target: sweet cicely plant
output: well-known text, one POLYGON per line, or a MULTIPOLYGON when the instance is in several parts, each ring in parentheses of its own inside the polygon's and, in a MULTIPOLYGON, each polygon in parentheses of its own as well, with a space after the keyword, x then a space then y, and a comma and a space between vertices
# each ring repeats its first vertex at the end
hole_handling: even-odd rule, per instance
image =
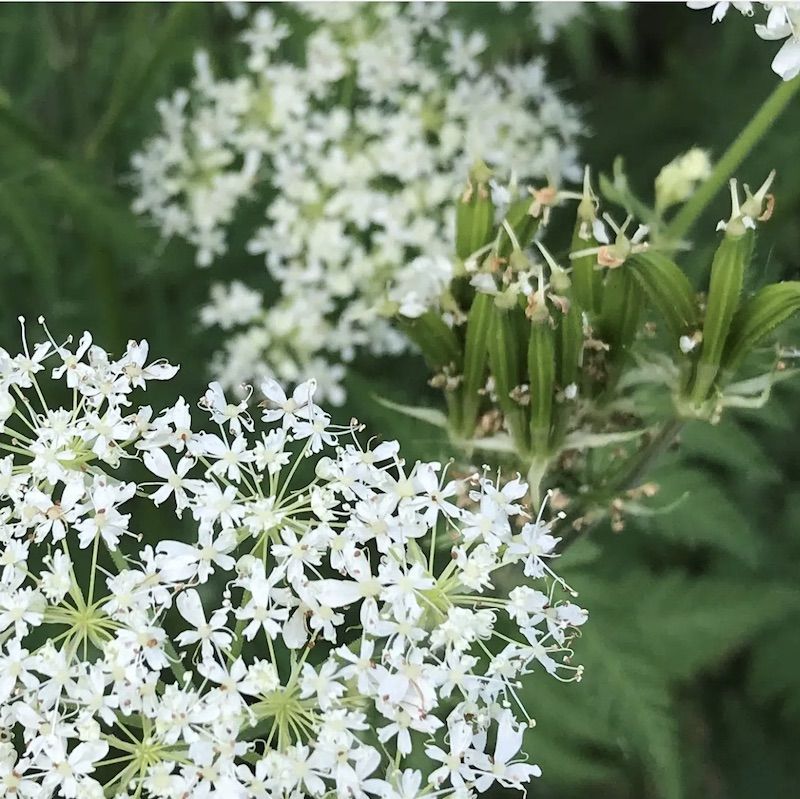
POLYGON ((162 361, 149 363, 147 342, 132 342, 118 359, 106 353, 85 332, 76 348, 49 337, 13 356, 0 348, 0 658, 0 793, 6 797, 54 797, 362 797, 471 796, 495 786, 520 787, 539 772, 522 749, 526 728, 533 723, 524 702, 531 673, 542 670, 564 681, 580 677, 580 667, 570 664, 570 642, 587 614, 568 599, 572 592, 549 569, 557 542, 540 515, 532 518, 521 502, 528 488, 519 478, 500 486, 488 472, 451 480, 440 463, 405 464, 395 441, 360 443, 357 426, 336 427, 314 401, 314 382, 301 383, 289 396, 272 380, 260 386, 266 399, 256 421, 244 401, 230 403, 214 383, 198 404, 203 426, 183 397, 161 411, 136 403, 149 380, 169 380, 177 369, 162 361), (182 525, 193 532, 185 541, 166 537, 182 525), (164 518, 158 530, 144 528, 154 518, 164 518))

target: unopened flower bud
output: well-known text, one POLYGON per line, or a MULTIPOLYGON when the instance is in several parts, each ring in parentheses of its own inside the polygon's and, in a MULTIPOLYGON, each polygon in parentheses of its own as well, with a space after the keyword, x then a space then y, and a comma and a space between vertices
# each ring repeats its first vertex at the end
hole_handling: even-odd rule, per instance
POLYGON ((663 211, 672 206, 686 201, 694 191, 697 184, 708 177, 711 171, 711 162, 707 152, 700 148, 693 148, 678 157, 662 168, 655 181, 656 207, 659 211, 663 211))

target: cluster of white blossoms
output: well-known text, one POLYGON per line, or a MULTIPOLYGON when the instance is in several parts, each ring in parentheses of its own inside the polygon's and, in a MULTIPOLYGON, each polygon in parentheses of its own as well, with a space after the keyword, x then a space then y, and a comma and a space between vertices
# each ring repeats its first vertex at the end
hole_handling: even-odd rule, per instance
POLYGON ((532 722, 521 701, 530 694, 525 677, 538 670, 566 680, 580 677, 580 667, 570 665, 570 642, 587 614, 555 591, 569 591, 547 566, 558 542, 541 518, 530 518, 520 502, 528 487, 517 478, 501 486, 485 474, 451 480, 439 463, 404 464, 395 441, 360 446, 355 425, 337 428, 314 402, 315 384, 306 381, 287 396, 275 381, 265 382, 258 427, 245 401, 230 403, 215 382, 198 403, 205 429, 194 426, 190 405, 182 398, 160 412, 133 404, 134 392, 177 371, 165 362, 148 363, 148 344, 132 342, 115 360, 85 333, 76 348, 48 339, 14 356, 0 348, 0 647, 0 795, 27 799, 125 797, 288 797, 335 795, 344 799, 474 796, 497 784, 518 788, 540 772, 522 753, 524 729, 532 722), (182 526, 192 531, 186 540, 170 540, 163 533, 182 526), (163 513, 163 529, 145 530, 153 521, 163 513))
POLYGON ((216 286, 200 319, 229 331, 229 338, 212 371, 226 389, 270 377, 292 385, 311 375, 318 381, 318 395, 337 405, 343 401, 343 367, 361 348, 377 355, 401 352, 408 343, 386 320, 399 308, 413 317, 442 292, 453 274, 453 205, 475 160, 483 159, 505 178, 559 180, 579 177, 575 141, 582 131, 578 116, 548 82, 542 60, 485 68, 487 40, 481 33, 458 30, 444 3, 319 4, 256 10, 241 38, 248 51, 244 73, 229 79, 215 76, 207 53, 197 54, 194 83, 158 104, 163 129, 132 159, 138 192, 134 210, 152 218, 165 237, 180 236, 196 247, 198 265, 208 265, 227 250, 226 234, 247 200, 266 209, 264 225, 249 233, 248 253, 265 255, 268 276, 259 271, 251 282, 216 286), (301 16, 310 27, 299 64, 284 56, 291 29, 275 14, 301 16))
POLYGON ((761 6, 766 14, 764 21, 755 24, 755 32, 760 38, 770 41, 784 41, 772 62, 772 70, 787 82, 800 74, 800 2, 795 0, 755 3, 747 1, 689 0, 686 4, 692 9, 712 9, 712 19, 714 23, 721 21, 732 6, 743 15, 749 17, 755 16, 754 6, 761 6))

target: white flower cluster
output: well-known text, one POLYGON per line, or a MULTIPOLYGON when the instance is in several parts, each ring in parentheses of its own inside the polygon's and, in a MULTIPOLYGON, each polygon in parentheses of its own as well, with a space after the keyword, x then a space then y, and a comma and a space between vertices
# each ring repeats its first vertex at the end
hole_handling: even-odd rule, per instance
POLYGON ((688 0, 687 4, 690 9, 712 9, 712 22, 716 23, 724 18, 731 5, 744 16, 752 17, 754 13, 754 5, 762 6, 767 13, 764 23, 755 24, 755 32, 760 38, 770 41, 785 41, 771 63, 773 71, 786 81, 790 80, 800 74, 800 2, 795 0, 755 3, 747 1, 733 2, 714 0, 688 0))
POLYGON ((247 251, 265 255, 272 290, 246 288, 242 283, 216 287, 201 319, 233 331, 213 369, 225 388, 271 376, 291 385, 312 374, 318 381, 318 394, 336 405, 343 401, 341 363, 350 361, 361 347, 376 355, 403 351, 407 341, 385 321, 398 308, 412 317, 440 295, 452 275, 452 207, 475 160, 483 158, 507 178, 577 178, 575 141, 582 129, 578 117, 547 81, 542 61, 484 69, 485 36, 456 30, 443 4, 318 4, 292 8, 315 27, 305 40, 302 67, 285 60, 282 47, 291 30, 266 7, 256 12, 242 38, 249 51, 246 72, 231 80, 214 76, 207 54, 197 54, 194 84, 158 104, 163 129, 132 159, 139 193, 134 209, 156 221, 164 236, 181 236, 196 246, 198 264, 207 265, 227 249, 226 232, 246 196, 265 205, 266 223, 252 234, 247 251))
POLYGON ((131 342, 122 358, 113 359, 86 334, 75 351, 50 339, 14 357, 0 348, 0 652, 0 795, 27 799, 125 797, 286 797, 334 795, 343 799, 473 796, 497 784, 517 788, 540 772, 520 753, 529 717, 521 702, 524 677, 539 669, 568 680, 580 677, 580 668, 569 665, 570 639, 587 614, 554 592, 564 587, 546 565, 558 542, 541 518, 530 519, 520 502, 528 487, 517 479, 501 486, 484 476, 449 480, 439 463, 404 464, 395 441, 362 448, 352 427, 336 428, 313 400, 314 382, 301 383, 288 397, 274 380, 264 384, 263 428, 258 430, 245 402, 229 403, 216 383, 198 403, 209 430, 194 428, 189 405, 182 399, 159 413, 132 405, 132 391, 176 372, 166 362, 147 363, 147 344, 131 342), (171 540, 156 532, 150 545, 135 517, 154 519, 151 504, 175 507, 164 519, 165 529, 191 520, 192 540, 171 540), (55 404, 57 392, 73 397, 71 403, 55 404))

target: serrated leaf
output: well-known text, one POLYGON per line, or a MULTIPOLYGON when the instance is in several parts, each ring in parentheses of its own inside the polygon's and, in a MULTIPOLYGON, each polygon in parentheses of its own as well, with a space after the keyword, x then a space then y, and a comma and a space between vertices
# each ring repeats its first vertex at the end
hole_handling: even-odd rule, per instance
POLYGON ((656 516, 649 520, 646 527, 652 532, 689 546, 704 546, 727 553, 747 564, 756 564, 763 550, 761 541, 745 516, 722 487, 707 473, 698 469, 682 467, 669 467, 655 472, 650 479, 659 486, 658 501, 659 505, 667 505, 687 493, 689 497, 668 513, 656 516))
POLYGON ((636 611, 644 645, 672 678, 687 679, 716 664, 737 649, 745 645, 766 626, 775 624, 800 610, 800 589, 784 583, 763 584, 758 591, 748 590, 744 579, 700 576, 693 578, 675 574, 656 580, 650 580, 647 590, 639 593, 636 611), (651 634, 657 628, 658 635, 651 634))
POLYGON ((682 795, 681 761, 676 718, 668 685, 660 669, 637 649, 630 647, 623 648, 618 636, 614 635, 609 627, 601 628, 596 622, 593 628, 587 623, 579 647, 580 659, 586 668, 580 689, 591 692, 595 713, 608 717, 619 734, 618 739, 645 764, 657 795, 665 799, 680 799, 682 795))

